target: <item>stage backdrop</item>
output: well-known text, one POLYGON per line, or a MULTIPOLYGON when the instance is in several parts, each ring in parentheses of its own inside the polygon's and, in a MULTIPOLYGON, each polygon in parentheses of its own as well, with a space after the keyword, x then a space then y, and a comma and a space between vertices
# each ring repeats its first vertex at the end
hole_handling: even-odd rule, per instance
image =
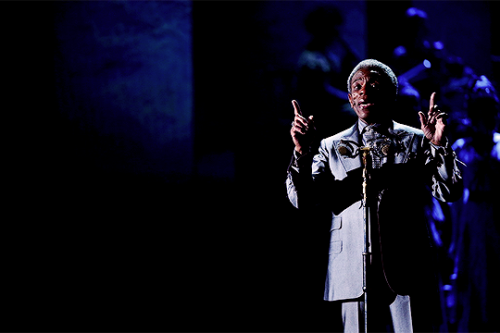
POLYGON ((81 138, 77 145, 67 147, 71 155, 75 156, 74 162, 98 171, 139 175, 144 174, 159 176, 173 182, 183 181, 191 175, 193 167, 193 80, 191 42, 191 3, 187 1, 119 1, 73 2, 54 3, 56 48, 54 57, 58 108, 61 116, 67 119, 81 138))

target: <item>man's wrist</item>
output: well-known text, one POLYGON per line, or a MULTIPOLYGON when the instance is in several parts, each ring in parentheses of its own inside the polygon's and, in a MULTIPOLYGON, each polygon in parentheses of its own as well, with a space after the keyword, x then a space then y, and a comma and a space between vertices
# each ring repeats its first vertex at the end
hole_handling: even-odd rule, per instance
POLYGON ((441 147, 445 147, 446 145, 446 140, 442 140, 441 142, 430 141, 434 146, 441 147))
POLYGON ((310 163, 310 157, 309 159, 310 153, 310 148, 306 151, 303 150, 299 151, 298 149, 294 149, 293 154, 293 161, 292 165, 297 168, 303 167, 304 166, 310 163))
POLYGON ((445 149, 449 147, 449 142, 445 136, 441 141, 437 142, 433 140, 429 140, 431 144, 437 148, 445 148, 445 149))
POLYGON ((296 146, 295 148, 295 152, 297 156, 298 157, 302 157, 300 156, 306 155, 311 151, 310 147, 304 148, 305 147, 300 147, 300 148, 296 146))

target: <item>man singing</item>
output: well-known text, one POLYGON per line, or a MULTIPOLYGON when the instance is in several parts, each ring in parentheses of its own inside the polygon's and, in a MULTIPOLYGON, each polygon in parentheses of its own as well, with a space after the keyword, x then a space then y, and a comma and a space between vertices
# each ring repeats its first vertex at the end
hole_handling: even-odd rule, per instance
POLYGON ((289 200, 296 208, 314 209, 320 205, 332 212, 329 257, 324 296, 325 301, 339 301, 342 305, 342 320, 345 332, 359 332, 363 330, 365 311, 369 330, 379 332, 398 332, 429 331, 433 329, 431 318, 437 303, 432 246, 424 213, 424 204, 429 193, 442 202, 457 200, 462 194, 463 184, 455 153, 444 136, 446 115, 440 111, 435 103, 435 93, 431 94, 428 114, 419 111, 421 130, 392 121, 398 88, 397 78, 390 68, 377 60, 367 59, 356 65, 348 79, 348 99, 359 120, 353 126, 333 136, 321 140, 319 148, 314 147, 315 126, 313 116, 305 117, 296 101, 292 101, 295 114, 291 134, 295 147, 286 182, 289 200), (363 197, 363 173, 366 163, 366 201, 363 197), (364 164, 362 148, 370 150, 364 164), (367 260, 366 271, 363 264, 364 255, 367 260), (368 251, 364 251, 366 234, 368 251), (367 295, 367 306, 365 310, 365 288, 367 295))

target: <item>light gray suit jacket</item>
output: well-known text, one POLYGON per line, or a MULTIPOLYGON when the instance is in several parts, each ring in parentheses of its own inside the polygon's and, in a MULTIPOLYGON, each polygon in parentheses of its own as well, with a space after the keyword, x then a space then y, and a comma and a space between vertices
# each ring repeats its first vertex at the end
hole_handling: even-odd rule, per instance
MULTIPOLYGON (((428 275, 430 241, 421 198, 431 191, 433 196, 442 201, 452 201, 458 199, 462 192, 462 180, 454 153, 450 148, 433 146, 424 136, 421 130, 394 122, 388 132, 391 142, 388 161, 370 181, 369 186, 376 189, 370 195, 376 198, 375 210, 380 224, 381 241, 384 254, 384 272, 388 283, 394 291, 402 295, 410 294, 428 275)), ((289 201, 297 208, 311 208, 317 205, 325 205, 332 212, 329 257, 324 299, 329 301, 353 299, 360 297, 363 293, 363 249, 364 245, 362 195, 362 164, 361 155, 355 151, 361 142, 357 122, 354 126, 331 137, 322 140, 317 153, 294 157, 288 171, 286 183, 289 201)))

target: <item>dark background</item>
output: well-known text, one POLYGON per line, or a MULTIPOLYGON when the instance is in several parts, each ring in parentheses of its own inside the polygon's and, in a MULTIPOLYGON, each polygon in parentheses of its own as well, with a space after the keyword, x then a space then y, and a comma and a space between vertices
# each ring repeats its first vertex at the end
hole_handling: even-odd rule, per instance
POLYGON ((432 34, 479 72, 497 82, 498 58, 498 3, 477 1, 338 1, 154 1, 24 2, 1 2, 4 70, 4 130, 5 195, 3 274, 3 331, 333 331, 338 329, 336 306, 322 301, 328 244, 328 225, 315 225, 287 202, 284 180, 293 145, 289 137, 296 61, 308 38, 301 23, 306 13, 322 3, 336 4, 347 17, 343 33, 362 56, 384 60, 401 37, 396 28, 400 17, 413 4, 427 10, 434 27, 432 34))

